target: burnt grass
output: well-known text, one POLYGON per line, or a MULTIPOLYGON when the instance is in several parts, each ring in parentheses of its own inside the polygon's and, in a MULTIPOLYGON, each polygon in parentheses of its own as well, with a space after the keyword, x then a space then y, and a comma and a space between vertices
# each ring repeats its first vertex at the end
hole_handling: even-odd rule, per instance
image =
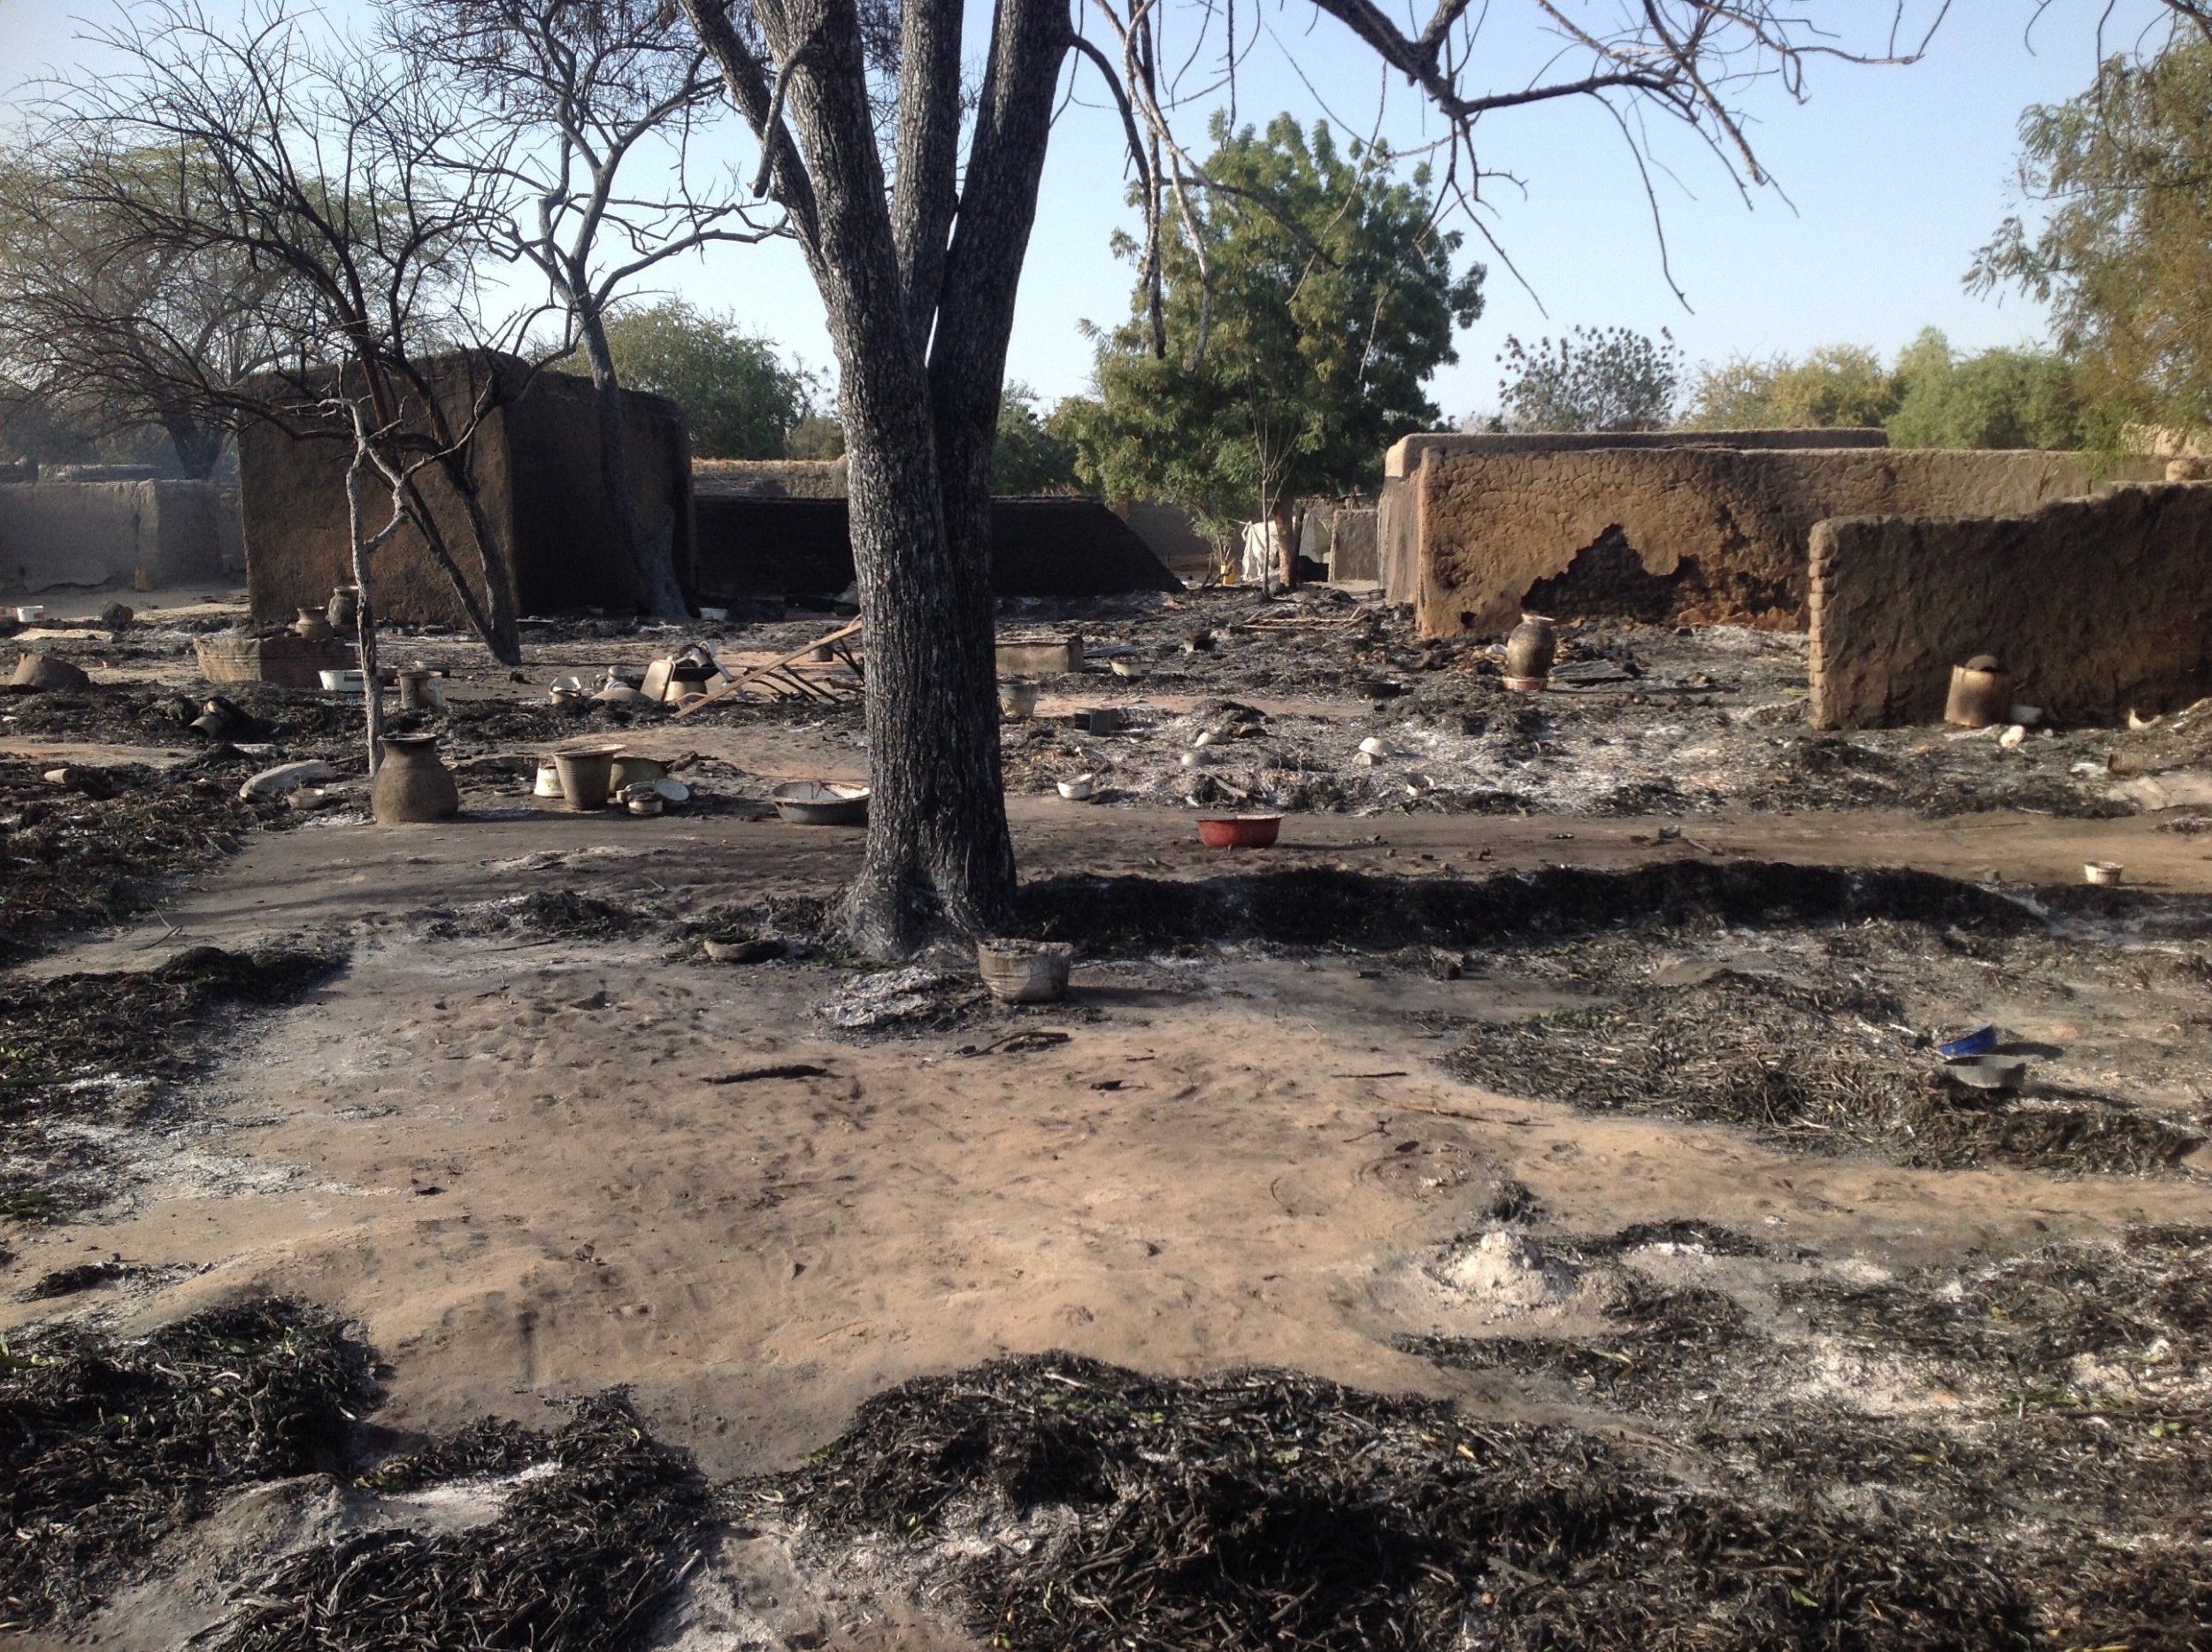
POLYGON ((2123 1099, 2053 1086, 2038 1087, 2026 1105, 1947 1081, 1895 997, 1863 982, 1812 986, 1757 975, 1726 972, 1697 986, 1630 989, 1624 999, 1503 1026, 1475 1026, 1444 1064, 1455 1075, 1494 1091, 1570 1103, 1587 1110, 1653 1114, 1735 1126, 1805 1151, 1872 1150, 1907 1166, 1948 1169, 1999 1162, 2052 1172, 2167 1172, 2206 1139, 2203 1129, 2145 1114, 2123 1099))
MULTIPOLYGON (((1766 1327, 1720 1292, 1661 1288, 1630 1273, 1596 1335, 1404 1338, 1405 1350, 1457 1369, 1507 1374, 1570 1405, 1631 1417, 1727 1494, 1804 1509, 1846 1508, 1916 1532, 1939 1532, 1974 1547, 2027 1593, 2039 1642, 2153 1649, 2203 1647, 2212 1636, 2212 1228, 2131 1229, 2111 1244, 2064 1243, 1963 1269, 1922 1269, 1870 1287, 1815 1278, 1778 1286, 1779 1315, 1766 1327), (1948 1404, 1880 1416, 1804 1393, 1818 1356, 1838 1352, 1869 1369, 1909 1370, 1912 1381, 1950 1395, 1948 1404)), ((1580 1241, 1556 1249, 1587 1255, 1580 1241)))
POLYGON ((0 1547, 0 1629, 21 1630, 84 1610, 144 1567, 160 1541, 212 1513, 225 1492, 257 1481, 325 1473, 342 1494, 371 1495, 546 1463, 550 1471, 522 1486, 494 1520, 465 1531, 422 1536, 388 1518, 280 1559, 211 1642, 221 1648, 423 1648, 530 1646, 544 1652, 602 1652, 634 1644, 680 1580, 702 1533, 707 1492, 685 1456, 653 1440, 619 1391, 578 1402, 572 1420, 550 1434, 489 1421, 356 1475, 372 1440, 361 1420, 377 1403, 369 1351, 325 1312, 268 1298, 196 1314, 136 1342, 118 1342, 68 1327, 33 1334, 0 1351, 0 1510, 12 1540, 0 1547))
POLYGON ((1440 1401, 1369 1395, 1286 1371, 1248 1371, 1204 1381, 1159 1379, 1056 1354, 998 1362, 956 1376, 915 1380, 866 1402, 849 1432, 809 1467, 755 1492, 780 1520, 804 1520, 810 1542, 834 1548, 860 1536, 908 1548, 993 1644, 1018 1648, 1399 1648, 2017 1647, 2030 1639, 2032 1602, 2000 1558, 1948 1535, 1712 1490, 1694 1491, 1593 1433, 1563 1427, 1472 1421, 1440 1401))
MULTIPOLYGON (((531 1648, 541 1652, 603 1652, 638 1645, 687 1572, 698 1549, 708 1506, 708 1491, 687 1456, 651 1438, 625 1395, 618 1391, 578 1402, 573 1419, 541 1445, 527 1433, 498 1436, 497 1467, 504 1470, 526 1448, 553 1471, 520 1487, 495 1520, 463 1532, 425 1534, 388 1525, 301 1550, 280 1562, 212 1643, 223 1652, 268 1652, 308 1646, 336 1652, 391 1652, 394 1648, 531 1648)), ((465 1463, 467 1471, 483 1472, 481 1459, 465 1463)))
MULTIPOLYGON (((1910 1026, 1900 984, 1947 979, 1991 961, 2049 975, 2098 969, 2116 978, 2153 967, 2118 945, 2067 938, 2060 926, 2090 922, 2174 941, 2212 937, 2212 902, 2087 886, 2004 891, 1923 872, 1685 859, 1625 871, 1560 867, 1474 880, 1389 878, 1319 868, 1190 880, 1068 877, 1029 882, 1020 892, 1024 931, 1107 957, 1238 943, 1451 959, 1455 966, 1554 977, 1591 995, 1587 1005, 1506 1025, 1466 1021, 1447 1070, 1486 1089, 1596 1110, 1654 1115, 1742 1127, 1798 1151, 1868 1151, 1908 1166, 1945 1169, 2001 1163, 2055 1172, 2170 1173, 2212 1133, 2212 1117, 2162 1117, 2114 1095, 2035 1080, 2017 1096, 1973 1091, 1943 1076, 1926 1034, 1910 1026), (1811 981, 1722 969, 1698 984, 1658 986, 1648 978, 1656 951, 1722 938, 1736 930, 1816 942, 1824 957, 1811 981)), ((2212 1069, 2205 1052, 2177 1046, 2177 1059, 2212 1069)), ((2212 961, 2180 964, 2202 980, 2212 961)))
POLYGON ((134 766, 95 771, 87 791, 54 785, 42 777, 50 765, 0 757, 0 967, 35 956, 88 926, 118 923, 152 906, 168 880, 212 864, 238 850, 254 832, 297 818, 275 805, 241 802, 237 788, 258 765, 242 756, 212 753, 167 771, 134 766))
POLYGON ((340 953, 275 948, 244 953, 197 946, 149 971, 69 974, 40 980, 0 974, 0 1218, 44 1219, 99 1196, 104 1163, 100 1151, 72 1126, 90 1123, 146 1126, 173 1116, 175 1085, 220 1055, 243 1018, 296 1003, 343 965, 340 953))
MULTIPOLYGON (((2023 901, 1970 883, 1907 870, 1851 870, 1762 862, 1723 863, 1685 859, 1622 871, 1570 867, 1500 873, 1477 880, 1402 879, 1317 868, 1187 880, 1071 876, 1030 881, 1019 892, 1023 934, 1075 941, 1091 956, 1132 955, 1163 948, 1249 941, 1287 947, 1386 951, 1416 944, 1462 949, 1525 947, 1635 926, 1652 929, 1856 923, 1881 918, 2003 934, 2040 930, 2045 920, 2023 901)), ((2212 903, 2202 903, 2204 921, 2212 929, 2212 903)))
POLYGON ((209 1514, 220 1493, 235 1486, 334 1466, 350 1438, 351 1418, 370 1398, 365 1352, 325 1314, 272 1300, 225 1308, 182 1320, 137 1343, 118 1344, 73 1331, 50 1331, 0 1347, 0 1517, 10 1533, 0 1554, 0 1628, 25 1629, 92 1601, 165 1536, 209 1514))

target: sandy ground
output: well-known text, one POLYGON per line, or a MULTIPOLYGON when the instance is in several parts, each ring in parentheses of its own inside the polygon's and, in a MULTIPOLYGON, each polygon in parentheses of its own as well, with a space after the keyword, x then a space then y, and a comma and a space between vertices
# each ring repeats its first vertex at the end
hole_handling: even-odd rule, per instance
MULTIPOLYGON (((1786 1156, 1720 1130, 1610 1119, 1483 1095, 1441 1074, 1422 1015, 1519 1016, 1558 1001, 1540 987, 1362 972, 1359 961, 1238 956, 1079 967, 1064 1046, 962 1057, 963 1032, 864 1043, 833 1038, 815 1013, 837 976, 812 964, 728 968, 663 957, 661 943, 427 940, 407 913, 543 885, 701 901, 832 885, 856 845, 845 835, 744 822, 662 820, 643 832, 555 815, 389 833, 341 826, 266 838, 151 922, 48 960, 45 972, 148 964, 182 946, 340 931, 355 937, 354 964, 309 1003, 270 1020, 209 1082, 218 1129, 148 1149, 129 1196, 95 1223, 22 1233, 11 1286, 92 1252, 203 1271, 138 1301, 111 1292, 126 1328, 251 1288, 295 1292, 360 1317, 391 1364, 389 1422, 427 1430, 621 1381, 715 1472, 786 1463, 826 1441, 860 1397, 907 1376, 1056 1346, 1166 1372, 1272 1361, 1372 1387, 1437 1389, 1458 1380, 1391 1348, 1398 1334, 1453 1329, 1464 1310, 1422 1283, 1421 1263, 1480 1221, 1499 1173, 1525 1181, 1563 1224, 1591 1230, 1693 1215, 1896 1265, 2126 1223, 2204 1219, 2201 1183, 1925 1172, 1786 1156), (728 1072, 795 1062, 822 1075, 716 1085, 728 1072)), ((1875 818, 1749 822, 1715 833, 1716 847, 1788 859, 1824 841, 1862 861, 2034 878, 2108 853, 2174 888, 2212 888, 2200 849, 2139 824, 1875 818)), ((1299 822, 1310 854, 1410 859, 1412 869, 1609 864, 1697 850, 1638 843, 1633 822, 1406 821, 1386 846, 1348 844, 1357 821, 1299 822)), ((1031 806, 1016 810, 1027 864, 1210 871, 1180 821, 1031 806)), ((50 1305, 7 1304, 0 1329, 52 1313, 50 1305)))
MULTIPOLYGON (((136 924, 68 946, 30 966, 40 976, 148 966, 188 945, 342 937, 352 962, 307 1002, 262 1021, 201 1086, 195 1127, 132 1141, 122 1195, 88 1219, 14 1230, 0 1275, 0 1333, 63 1316, 135 1331, 249 1291, 292 1294, 357 1318, 386 1362, 384 1425, 430 1433, 495 1412, 542 1423, 543 1401, 627 1383, 655 1427, 717 1475, 790 1465, 835 1435, 858 1402, 892 1383, 1014 1352, 1061 1348, 1163 1374, 1275 1363, 1371 1388, 1431 1392, 1509 1415, 1542 1410, 1509 1377, 1455 1372, 1400 1350, 1402 1336, 1482 1334, 1495 1305, 1438 1277, 1455 1241, 1480 1232, 1502 1185, 1524 1184, 1566 1232, 1694 1218, 1804 1247, 1839 1269, 1901 1270, 2153 1224, 2212 1221, 2212 1180, 1905 1170, 1863 1157, 1795 1156, 1732 1130, 1592 1115, 1474 1089, 1439 1068, 1453 1018, 1520 1018, 1563 1002, 1538 979, 1440 980, 1356 956, 1279 957, 1250 948, 1078 964, 1071 1005, 1016 1024, 1068 1034, 1050 1048, 966 1054, 973 1029, 857 1039, 834 1033, 818 1011, 848 977, 819 962, 716 967, 657 937, 590 941, 445 934, 435 919, 552 887, 673 911, 835 891, 857 859, 860 836, 726 815, 580 818, 472 782, 469 818, 397 832, 329 820, 262 837, 136 924), (54 1303, 16 1301, 19 1288, 65 1264, 113 1252, 159 1272, 54 1303), (717 1083, 770 1065, 819 1072, 717 1083)), ((1678 858, 1903 867, 2005 884, 2074 883, 2087 859, 2123 861, 2134 886, 2212 894, 2212 854, 2153 819, 1713 809, 1664 841, 1650 817, 1296 814, 1276 850, 1232 861, 1194 842, 1189 811, 1143 804, 1101 809, 1031 796, 1010 803, 1025 869, 1174 878, 1306 864, 1440 879, 1678 858)), ((829 719, 641 726, 625 742, 649 754, 704 753, 761 780, 865 772, 854 728, 829 719)), ((934 1630, 806 1610, 765 1640, 716 1630, 711 1590, 693 1598, 687 1645, 923 1645, 934 1630)), ((323 1527, 261 1492, 233 1515, 237 1541, 279 1547, 323 1527)), ((777 1556, 735 1543, 718 1562, 716 1587, 771 1593, 777 1556)), ((107 745, 10 739, 0 750, 60 762, 122 761, 107 745)), ((2130 1035, 2155 1041, 2170 1004, 2099 1004, 2130 1035)), ((152 1645, 177 1624, 132 1634, 129 1602, 84 1633, 152 1645)), ((1344 711, 1291 693, 1249 702, 1285 717, 1344 711)))

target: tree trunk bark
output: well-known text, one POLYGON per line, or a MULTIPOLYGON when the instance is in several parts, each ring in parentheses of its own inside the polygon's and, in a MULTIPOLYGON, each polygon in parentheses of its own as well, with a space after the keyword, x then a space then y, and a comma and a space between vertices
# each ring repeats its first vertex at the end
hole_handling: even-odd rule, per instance
POLYGON ((867 666, 866 719, 872 787, 869 841, 848 903, 848 923, 855 944, 872 956, 903 956, 938 922, 972 935, 1002 930, 1011 915, 1016 873, 1002 789, 993 617, 987 562, 956 545, 946 527, 946 498, 924 398, 914 397, 897 409, 885 403, 901 373, 872 374, 864 361, 842 364, 847 431, 865 433, 849 445, 851 529, 864 621, 867 666))
POLYGON ((1013 913, 1016 873, 1001 780, 988 535, 990 460, 1014 302, 1042 166, 1059 65, 1071 34, 1065 0, 996 0, 989 67, 941 275, 932 281, 932 238, 944 231, 950 137, 958 131, 956 0, 913 0, 933 10, 908 19, 902 89, 919 101, 901 117, 902 199, 888 203, 856 21, 849 0, 760 0, 755 12, 786 75, 795 149, 767 119, 776 108, 764 79, 718 7, 683 0, 743 110, 767 135, 779 196, 795 219, 826 309, 841 371, 841 411, 847 436, 851 533, 865 638, 872 800, 868 844, 846 911, 856 945, 879 957, 910 953, 934 922, 975 934, 1001 929, 1013 913))
POLYGON ((647 613, 657 619, 683 619, 690 612, 676 573, 673 560, 674 524, 672 520, 657 530, 648 530, 638 509, 630 475, 622 393, 604 330, 603 318, 594 303, 580 302, 576 309, 593 381, 598 428, 602 482, 614 511, 626 551, 638 576, 641 601, 647 613))
POLYGON ((219 426, 211 426, 184 417, 164 419, 164 426, 184 478, 195 480, 208 480, 219 463, 228 433, 219 426))
POLYGON ((359 662, 363 673, 365 739, 369 774, 373 780, 382 760, 380 741, 382 728, 380 672, 377 650, 376 625, 370 551, 362 506, 362 473, 365 460, 357 454, 347 474, 346 489, 349 530, 351 565, 357 597, 356 634, 359 662))

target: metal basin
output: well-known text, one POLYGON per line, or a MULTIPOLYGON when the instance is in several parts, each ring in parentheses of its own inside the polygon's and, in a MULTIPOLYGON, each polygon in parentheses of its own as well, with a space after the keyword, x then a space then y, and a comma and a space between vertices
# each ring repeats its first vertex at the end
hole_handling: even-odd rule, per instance
POLYGON ((818 826, 850 826, 865 824, 868 812, 869 788, 864 786, 819 781, 797 781, 775 788, 771 797, 781 818, 787 823, 818 826))

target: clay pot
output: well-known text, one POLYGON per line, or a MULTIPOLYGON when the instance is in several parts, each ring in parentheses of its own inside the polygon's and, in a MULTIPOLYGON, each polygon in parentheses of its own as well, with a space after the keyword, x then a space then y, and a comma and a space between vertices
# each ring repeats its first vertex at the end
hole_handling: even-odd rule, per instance
POLYGON ((359 612, 357 588, 340 584, 334 588, 325 611, 326 621, 333 633, 351 633, 357 628, 359 612))
POLYGON ((322 611, 306 607, 297 609, 297 618, 292 628, 293 632, 303 640, 311 643, 330 641, 334 634, 333 627, 322 611))
POLYGON ((572 809, 581 811, 596 811, 607 807, 615 753, 610 749, 557 752, 555 761, 563 793, 572 809))
POLYGON ((384 735, 385 757, 375 778, 371 798, 373 818, 381 826, 447 820, 459 813, 460 797, 454 778, 436 755, 437 735, 384 735))
POLYGON ((1944 719, 1947 723, 1970 728, 1981 728, 2008 720, 2013 695, 2013 680, 1993 657, 1978 656, 1953 670, 1944 719))
POLYGON ((45 689, 73 689, 88 687, 90 680, 87 673, 68 661, 51 656, 27 653, 19 659, 11 680, 12 685, 45 689))
POLYGON ((1555 623, 1548 617, 1525 614, 1521 623, 1508 634, 1505 654, 1505 676, 1515 680, 1540 682, 1548 679, 1556 657, 1557 642, 1555 623))

